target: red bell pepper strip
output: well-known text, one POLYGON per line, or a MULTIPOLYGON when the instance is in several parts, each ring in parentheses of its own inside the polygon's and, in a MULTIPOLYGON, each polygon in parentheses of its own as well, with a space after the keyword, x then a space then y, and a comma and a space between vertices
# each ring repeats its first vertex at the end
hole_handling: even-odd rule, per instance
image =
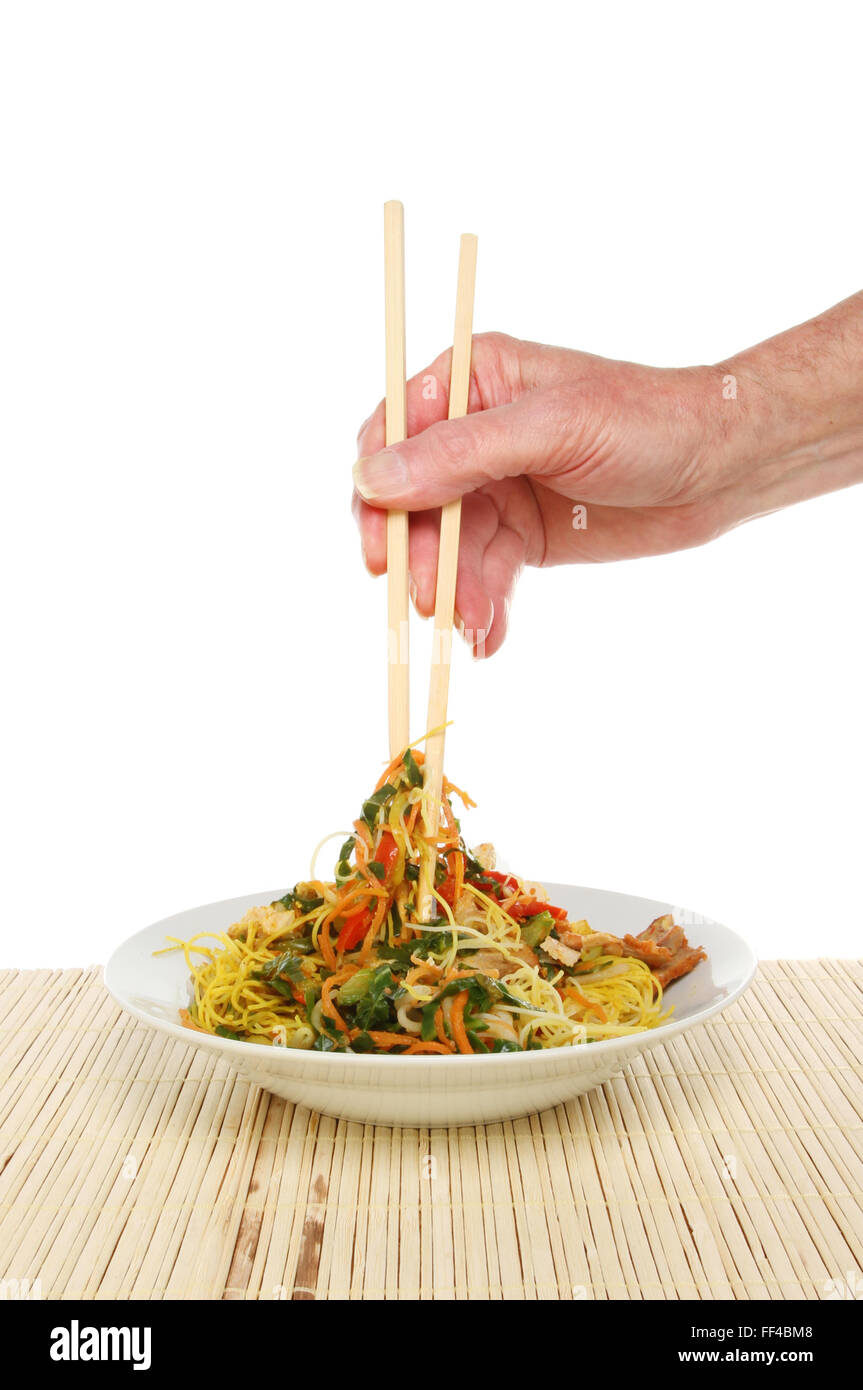
POLYGON ((441 898, 452 908, 454 901, 455 880, 453 875, 449 875, 442 884, 438 886, 436 890, 441 898))
MULTIPOLYGON (((508 909, 509 914, 517 921, 547 911, 557 920, 566 920, 568 915, 566 910, 534 898, 524 898, 508 909)), ((512 875, 486 870, 483 876, 490 878, 511 890, 517 887, 517 881, 512 875)))
POLYGON ((384 877, 388 877, 398 856, 399 848, 391 832, 385 831, 382 835, 376 851, 373 862, 380 864, 384 870, 384 877))
POLYGON ((540 900, 530 898, 521 900, 508 909, 509 914, 517 921, 546 912, 550 913, 556 921, 566 920, 568 915, 566 910, 540 900))
POLYGON ((345 917, 343 924, 338 936, 336 945, 338 951, 342 952, 351 950, 361 942, 372 921, 372 914, 370 908, 363 908, 358 911, 345 917))

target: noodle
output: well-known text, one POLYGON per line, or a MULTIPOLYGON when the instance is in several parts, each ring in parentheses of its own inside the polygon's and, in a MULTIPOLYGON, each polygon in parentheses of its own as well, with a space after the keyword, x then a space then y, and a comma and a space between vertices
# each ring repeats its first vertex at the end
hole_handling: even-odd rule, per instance
POLYGON ((581 1045, 655 1028, 668 1019, 662 983, 693 969, 705 952, 691 948, 670 917, 659 918, 637 938, 593 933, 585 921, 570 921, 565 910, 549 903, 541 886, 494 870, 491 847, 467 851, 451 806, 453 794, 469 807, 472 800, 444 778, 439 832, 433 839, 426 833, 428 800, 422 786, 423 753, 409 749, 391 763, 343 842, 332 883, 314 878, 320 848, 340 835, 325 836, 312 857, 311 877, 272 904, 254 907, 224 933, 202 933, 185 942, 172 937, 166 950, 182 950, 190 973, 190 1001, 180 1018, 187 1027, 241 1041, 302 1049, 456 1055, 581 1045), (423 923, 417 919, 418 883, 424 863, 432 869, 435 920, 423 923))

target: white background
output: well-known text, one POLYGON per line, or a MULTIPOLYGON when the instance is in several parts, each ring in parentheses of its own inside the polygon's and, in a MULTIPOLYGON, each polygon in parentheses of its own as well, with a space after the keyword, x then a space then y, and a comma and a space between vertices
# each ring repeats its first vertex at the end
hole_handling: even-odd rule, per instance
MULTIPOLYGON (((418 370, 449 341, 459 232, 480 234, 476 326, 667 366, 718 360, 860 289, 859 46, 851 4, 479 4, 39 3, 3 7, 0 40, 3 520, 3 965, 90 964, 140 925, 199 902, 294 883, 323 833, 348 825, 386 755, 385 590, 364 572, 348 506, 356 429, 382 393, 382 201, 401 196, 407 207, 409 369, 418 370)), ((448 770, 481 803, 465 825, 470 842, 491 838, 521 873, 669 898, 732 924, 764 955, 857 954, 860 937, 860 607, 863 492, 856 488, 743 527, 706 549, 648 561, 526 574, 506 649, 484 665, 460 651, 453 670, 448 770)), ((415 624, 414 731, 425 719, 428 625, 415 624)))

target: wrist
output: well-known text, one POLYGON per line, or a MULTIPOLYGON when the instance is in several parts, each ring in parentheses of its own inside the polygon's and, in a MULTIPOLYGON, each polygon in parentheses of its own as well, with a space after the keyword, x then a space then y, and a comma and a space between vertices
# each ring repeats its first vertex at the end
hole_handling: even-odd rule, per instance
POLYGON ((753 479, 787 480, 802 496, 812 496, 863 481, 863 295, 859 295, 821 316, 706 370, 706 387, 714 395, 712 414, 719 443, 713 465, 721 486, 753 479))

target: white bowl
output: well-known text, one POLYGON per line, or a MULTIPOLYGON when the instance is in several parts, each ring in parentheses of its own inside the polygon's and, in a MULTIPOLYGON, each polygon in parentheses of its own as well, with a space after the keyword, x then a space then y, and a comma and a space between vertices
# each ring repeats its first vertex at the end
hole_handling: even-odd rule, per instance
POLYGON ((154 956, 169 935, 186 939, 200 932, 223 932, 253 905, 270 902, 283 890, 264 892, 192 908, 139 931, 116 949, 105 968, 105 985, 121 1007, 145 1023, 227 1062, 246 1079, 293 1102, 333 1116, 363 1123, 418 1127, 488 1123, 520 1116, 562 1103, 608 1080, 636 1057, 714 1015, 738 997, 751 982, 758 962, 748 945, 730 929, 691 912, 660 902, 597 889, 547 884, 550 900, 568 908, 571 920, 586 918, 594 931, 638 934, 656 917, 670 910, 686 930, 691 945, 705 946, 709 958, 665 991, 667 1003, 675 1008, 672 1019, 660 1027, 630 1036, 581 1045, 509 1054, 446 1057, 438 1055, 397 1056, 313 1052, 234 1041, 182 1028, 177 1011, 188 1003, 188 972, 182 953, 154 956))

